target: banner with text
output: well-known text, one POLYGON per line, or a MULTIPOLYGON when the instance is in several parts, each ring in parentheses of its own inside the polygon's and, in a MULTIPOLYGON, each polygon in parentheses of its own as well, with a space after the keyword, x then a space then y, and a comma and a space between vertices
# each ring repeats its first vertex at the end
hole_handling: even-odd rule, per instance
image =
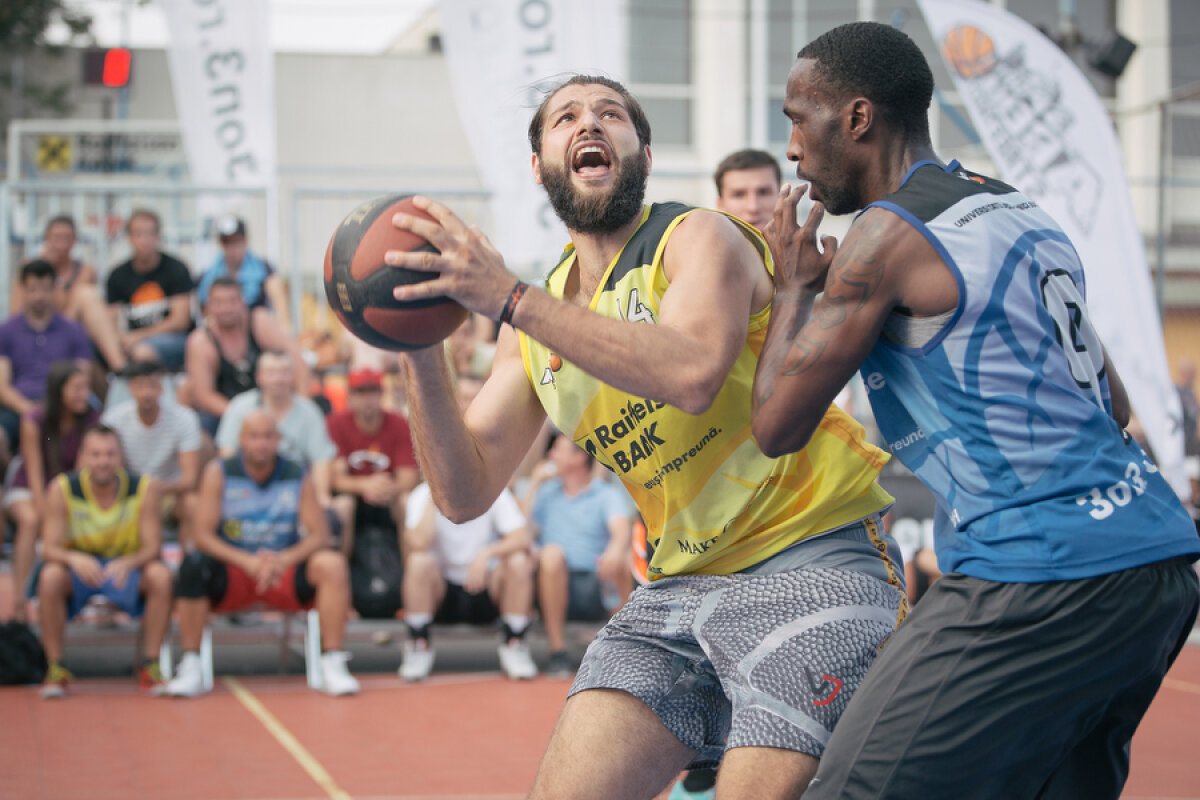
POLYGON ((624 16, 619 3, 580 3, 569 0, 441 0, 439 5, 444 46, 457 105, 484 187, 491 195, 493 241, 512 270, 526 277, 541 277, 558 258, 569 237, 540 187, 533 181, 527 126, 546 89, 574 73, 599 74, 620 80, 625 64, 624 16))
POLYGON ((1091 319, 1122 379, 1162 471, 1177 493, 1186 494, 1179 399, 1170 377, 1159 315, 1155 304, 1149 269, 1114 128, 1094 88, 1063 51, 1029 23, 995 6, 978 0, 917 0, 976 128, 1003 179, 1039 203, 1065 229, 1080 255, 1087 275, 1087 298, 1091 319))
POLYGON ((168 56, 173 88, 192 180, 200 184, 265 188, 275 179, 276 155, 273 55, 269 41, 269 0, 162 0, 169 34, 168 56))

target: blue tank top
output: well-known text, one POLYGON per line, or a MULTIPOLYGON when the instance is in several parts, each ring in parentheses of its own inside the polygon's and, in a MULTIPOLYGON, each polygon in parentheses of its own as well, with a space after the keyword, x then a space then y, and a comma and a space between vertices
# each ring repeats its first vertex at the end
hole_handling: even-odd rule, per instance
POLYGON ((1185 510, 1145 452, 1114 422, 1102 348, 1086 314, 1084 271, 1074 247, 1056 223, 1031 200, 1001 182, 967 172, 954 161, 947 167, 924 161, 909 171, 899 190, 872 205, 896 213, 923 235, 943 258, 958 283, 959 302, 948 323, 922 347, 911 347, 881 338, 861 369, 876 419, 892 450, 936 496, 935 546, 941 569, 995 581, 1034 582, 1087 578, 1176 556, 1200 554, 1200 541, 1185 510))
POLYGON ((305 473, 300 466, 282 457, 278 457, 275 470, 265 483, 259 484, 247 474, 240 454, 223 460, 224 480, 219 535, 232 545, 250 551, 262 549, 281 551, 299 541, 298 518, 301 489, 305 473))

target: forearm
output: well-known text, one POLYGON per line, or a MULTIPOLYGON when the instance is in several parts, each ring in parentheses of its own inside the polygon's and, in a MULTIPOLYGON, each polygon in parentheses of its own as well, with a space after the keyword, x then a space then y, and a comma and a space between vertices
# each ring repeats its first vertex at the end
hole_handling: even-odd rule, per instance
POLYGON ((248 571, 252 566, 252 554, 232 545, 221 539, 213 532, 208 532, 204 534, 196 533, 195 538, 195 547, 201 552, 214 558, 223 563, 233 565, 248 571))
POLYGON ((325 461, 313 463, 311 469, 311 478, 318 502, 323 508, 328 506, 332 497, 332 462, 325 461))
POLYGON ((605 383, 630 394, 672 405, 690 413, 701 413, 709 407, 723 385, 732 361, 712 352, 712 348, 671 325, 639 323, 609 318, 572 304, 556 300, 544 291, 530 288, 518 304, 513 320, 515 327, 553 350, 556 354, 592 375, 602 376, 605 383))
POLYGON ((776 380, 785 377, 807 355, 804 340, 798 337, 810 317, 818 291, 805 288, 777 293, 773 299, 767 335, 755 374, 752 405, 754 435, 764 453, 775 455, 799 450, 808 442, 824 414, 824 407, 812 414, 813 409, 803 410, 808 413, 797 414, 797 409, 788 403, 786 394, 776 394, 776 380))
POLYGON ((196 409, 219 417, 224 414, 229 404, 229 399, 219 393, 215 389, 207 387, 203 388, 198 387, 193 390, 193 402, 196 409))
POLYGON ((505 477, 485 463, 478 444, 466 425, 454 397, 452 380, 441 347, 403 354, 401 361, 404 366, 407 395, 416 454, 437 506, 453 521, 464 521, 476 518, 488 508, 503 486, 505 477))
POLYGON ((71 550, 59 544, 51 544, 43 541, 41 556, 43 561, 47 562, 58 563, 69 567, 69 561, 71 550))
POLYGON ((14 386, 10 384, 0 385, 0 406, 11 409, 19 414, 25 414, 34 407, 34 403, 18 391, 14 386))
POLYGON ((279 555, 284 564, 291 566, 303 563, 316 552, 327 545, 328 541, 325 536, 310 534, 294 545, 281 551, 279 555))

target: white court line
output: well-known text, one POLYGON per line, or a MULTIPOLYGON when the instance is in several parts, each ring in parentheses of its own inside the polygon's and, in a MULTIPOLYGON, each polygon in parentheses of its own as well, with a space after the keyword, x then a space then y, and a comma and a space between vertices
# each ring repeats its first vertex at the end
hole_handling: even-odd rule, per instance
POLYGON ((352 796, 337 785, 330 774, 323 767, 275 716, 234 678, 225 678, 224 682, 235 696, 250 713, 254 715, 283 748, 295 759, 300 766, 326 793, 331 800, 353 800, 352 796))

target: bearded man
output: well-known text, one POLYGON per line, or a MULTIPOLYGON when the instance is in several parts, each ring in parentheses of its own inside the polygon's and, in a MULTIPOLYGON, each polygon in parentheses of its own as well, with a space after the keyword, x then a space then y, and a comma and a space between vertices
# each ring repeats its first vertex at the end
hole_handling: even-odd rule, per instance
POLYGON ((440 253, 388 253, 388 263, 442 273, 428 282, 396 290, 398 300, 448 295, 472 310, 504 322, 491 375, 465 413, 457 408, 441 347, 403 353, 417 454, 439 509, 455 523, 480 515, 501 491, 546 419, 623 480, 645 520, 650 545, 649 578, 589 646, 529 797, 654 798, 685 766, 720 763, 718 794, 767 798, 796 797, 809 782, 837 716, 907 607, 896 547, 884 537, 877 516, 892 500, 874 481, 887 456, 864 441, 862 427, 833 406, 806 449, 775 460, 764 455, 751 435, 751 387, 772 304, 771 257, 758 230, 726 215, 673 203, 642 204, 651 158, 649 124, 638 102, 618 83, 603 77, 575 76, 546 96, 529 126, 533 173, 569 230, 572 244, 541 290, 517 280, 482 233, 433 200, 414 199, 435 221, 397 214, 393 224, 431 241, 440 253))

